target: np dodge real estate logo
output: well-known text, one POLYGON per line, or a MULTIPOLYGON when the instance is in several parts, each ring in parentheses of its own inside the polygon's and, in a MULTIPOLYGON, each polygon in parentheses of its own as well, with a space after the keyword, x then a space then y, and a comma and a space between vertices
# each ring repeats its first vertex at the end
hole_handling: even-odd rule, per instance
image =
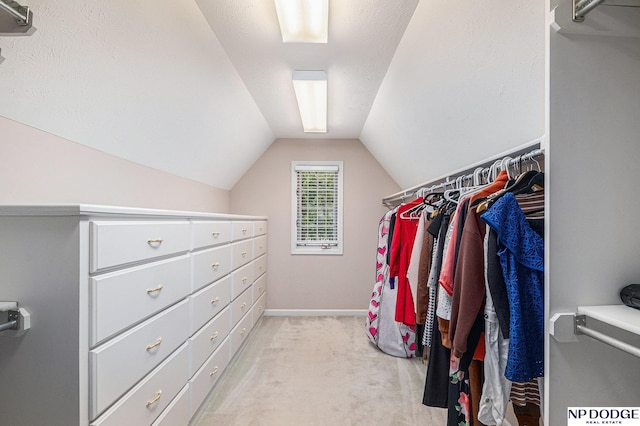
POLYGON ((640 407, 569 407, 567 410, 567 426, 600 425, 640 426, 640 407))

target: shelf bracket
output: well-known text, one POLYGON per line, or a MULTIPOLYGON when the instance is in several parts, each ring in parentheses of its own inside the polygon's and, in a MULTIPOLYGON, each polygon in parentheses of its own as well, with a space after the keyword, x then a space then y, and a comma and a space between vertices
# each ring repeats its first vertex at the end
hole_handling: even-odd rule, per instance
POLYGON ((0 36, 8 36, 12 35, 16 36, 23 35, 30 35, 36 30, 33 26, 33 14, 28 6, 21 5, 13 0, 0 0, 0 12, 6 12, 4 13, 0 13, 0 36))
POLYGON ((7 312, 7 321, 0 323, 0 336, 10 336, 15 337, 20 336, 27 332, 31 328, 30 315, 26 309, 18 307, 18 303, 13 301, 8 302, 0 301, 0 312, 7 312))
POLYGON ((575 315, 574 324, 574 331, 576 335, 585 335, 636 357, 640 358, 640 348, 627 343, 605 334, 590 328, 587 325, 587 319, 586 315, 575 315))
POLYGON ((592 10, 605 1, 606 0, 572 0, 573 6, 573 22, 583 22, 587 14, 592 10))

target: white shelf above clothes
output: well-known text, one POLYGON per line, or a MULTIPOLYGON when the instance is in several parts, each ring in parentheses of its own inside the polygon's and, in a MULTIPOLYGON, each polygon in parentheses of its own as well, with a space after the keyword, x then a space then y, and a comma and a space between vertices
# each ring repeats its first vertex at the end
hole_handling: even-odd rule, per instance
POLYGON ((636 357, 640 358, 640 346, 622 340, 607 333, 589 327, 589 320, 595 320, 619 330, 630 333, 640 339, 640 311, 622 304, 620 305, 577 306, 577 313, 560 313, 553 315, 550 321, 550 333, 558 342, 573 342, 578 341, 576 336, 585 335, 636 357))
POLYGON ((583 315, 632 333, 640 336, 640 310, 635 309, 624 305, 603 305, 599 306, 579 306, 577 310, 577 315, 583 315))

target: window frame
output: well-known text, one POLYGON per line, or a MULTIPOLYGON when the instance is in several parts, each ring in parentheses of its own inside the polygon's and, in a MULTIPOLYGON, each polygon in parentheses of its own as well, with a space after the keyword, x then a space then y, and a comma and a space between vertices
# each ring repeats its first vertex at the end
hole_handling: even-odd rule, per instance
POLYGON ((343 255, 343 206, 344 202, 343 197, 343 161, 292 161, 291 166, 291 254, 312 255, 343 255), (337 166, 337 207, 336 212, 337 218, 337 236, 336 245, 327 247, 311 245, 307 246, 299 245, 298 236, 298 196, 297 192, 298 186, 298 169, 303 168, 318 169, 314 171, 322 171, 330 168, 333 169, 337 166))

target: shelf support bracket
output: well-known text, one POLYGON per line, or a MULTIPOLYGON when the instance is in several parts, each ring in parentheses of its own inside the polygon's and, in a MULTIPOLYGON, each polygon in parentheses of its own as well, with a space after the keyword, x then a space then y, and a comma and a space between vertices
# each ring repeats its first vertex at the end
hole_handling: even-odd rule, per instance
POLYGON ((18 307, 18 303, 14 301, 0 301, 0 312, 7 312, 7 321, 0 323, 0 336, 9 336, 14 337, 21 336, 31 328, 30 314, 26 309, 18 307))
POLYGON ((36 30, 33 26, 33 14, 28 6, 21 5, 13 0, 0 0, 0 12, 6 12, 4 13, 0 13, 0 35, 2 36, 15 35, 30 35, 36 30))
POLYGON ((636 357, 640 358, 640 348, 619 340, 615 338, 588 327, 587 324, 587 320, 585 315, 575 315, 574 324, 574 330, 576 335, 585 335, 636 357))
POLYGON ((583 22, 587 14, 592 10, 605 1, 606 0, 573 0, 573 22, 583 22))

